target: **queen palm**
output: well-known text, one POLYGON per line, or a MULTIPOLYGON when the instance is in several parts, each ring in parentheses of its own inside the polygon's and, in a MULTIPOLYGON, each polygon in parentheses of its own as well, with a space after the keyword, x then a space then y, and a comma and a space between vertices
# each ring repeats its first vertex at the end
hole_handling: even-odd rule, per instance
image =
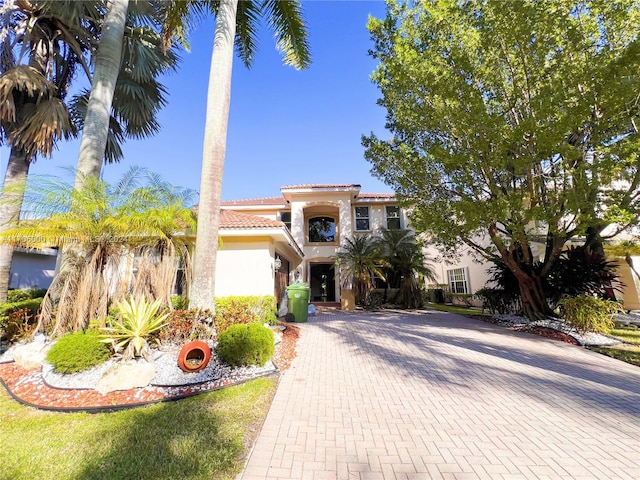
MULTIPOLYGON (((225 156, 234 44, 242 60, 247 67, 251 65, 256 47, 256 34, 260 18, 265 18, 268 25, 274 32, 277 46, 284 58, 285 63, 299 69, 306 68, 310 62, 306 30, 299 1, 293 0, 250 0, 239 2, 235 0, 213 0, 201 3, 193 1, 188 3, 195 9, 203 3, 216 15, 213 50, 210 69, 200 188, 200 195, 198 211, 199 226, 196 242, 192 291, 190 297, 190 305, 197 308, 214 310, 215 277, 223 167, 225 156)), ((169 34, 180 33, 181 20, 185 19, 188 12, 182 4, 174 12, 169 12, 167 24, 169 34)))
POLYGON ((184 204, 187 195, 148 175, 141 169, 132 169, 116 185, 109 185, 92 177, 85 180, 85 186, 79 191, 72 184, 44 178, 29 188, 28 203, 31 220, 20 220, 0 235, 0 241, 31 248, 54 246, 61 248, 71 244, 80 246, 85 256, 65 256, 63 261, 73 263, 72 267, 64 268, 54 279, 42 303, 38 329, 48 331, 55 336, 67 331, 84 329, 92 319, 104 319, 110 304, 122 299, 129 293, 163 298, 168 306, 176 275, 176 255, 187 255, 191 237, 182 233, 195 228, 195 219, 191 209, 184 204), (146 282, 131 282, 131 270, 135 267, 146 282))
POLYGON ((359 235, 352 238, 347 238, 341 246, 340 250, 335 256, 335 265, 339 267, 340 275, 343 288, 348 288, 352 285, 355 297, 355 302, 360 305, 369 306, 371 298, 371 293, 375 290, 374 277, 386 278, 382 267, 380 243, 377 238, 366 235, 359 235))

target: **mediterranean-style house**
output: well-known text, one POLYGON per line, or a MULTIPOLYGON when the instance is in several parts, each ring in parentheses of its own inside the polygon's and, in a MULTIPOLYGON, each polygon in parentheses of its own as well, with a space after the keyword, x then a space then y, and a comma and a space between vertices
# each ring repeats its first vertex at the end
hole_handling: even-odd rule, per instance
MULTIPOLYGON (((334 257, 344 239, 360 234, 371 235, 381 228, 392 229, 410 229, 406 211, 399 206, 394 193, 363 193, 359 184, 300 184, 281 187, 279 196, 222 202, 219 233, 221 244, 218 252, 216 274, 216 297, 236 295, 275 295, 279 305, 286 293, 286 286, 296 281, 309 282, 311 303, 339 304, 344 310, 355 308, 353 293, 334 265, 334 257)), ((474 257, 471 252, 461 251, 458 260, 454 263, 438 259, 438 252, 427 245, 424 252, 436 274, 435 285, 442 285, 453 294, 472 294, 485 286, 489 278, 487 262, 474 257)), ((11 272, 11 288, 47 287, 51 281, 55 266, 55 250, 28 252, 18 249, 14 255, 11 272)), ((618 259, 618 271, 625 286, 621 299, 628 310, 640 310, 640 256, 628 259, 618 259)))
POLYGON ((339 249, 342 240, 358 233, 372 234, 381 227, 392 229, 403 229, 408 227, 406 212, 398 206, 395 195, 362 193, 360 184, 305 184, 280 187, 281 196, 247 200, 227 201, 222 203, 220 230, 222 245, 218 253, 218 267, 216 275, 216 296, 229 294, 227 289, 241 292, 247 275, 253 276, 256 290, 264 294, 270 289, 279 302, 285 294, 285 286, 294 281, 308 282, 310 287, 310 301, 314 303, 339 303, 344 310, 354 308, 352 291, 348 288, 342 288, 345 282, 340 277, 340 272, 333 268, 334 256, 339 249), (289 242, 276 242, 260 235, 269 227, 287 232, 289 242), (244 228, 232 230, 229 226, 229 218, 236 218, 247 223, 244 228), (235 259, 245 258, 243 267, 238 267, 235 259), (239 242, 241 235, 246 235, 244 242, 239 242), (263 258, 259 264, 257 258, 263 258), (273 272, 270 276, 264 272, 273 272))

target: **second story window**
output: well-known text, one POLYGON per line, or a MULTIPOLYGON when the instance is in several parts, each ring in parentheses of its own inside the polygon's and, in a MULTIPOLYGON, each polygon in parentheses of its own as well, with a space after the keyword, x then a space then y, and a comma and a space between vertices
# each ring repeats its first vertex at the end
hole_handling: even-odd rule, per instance
POLYGON ((355 207, 355 231, 370 231, 369 207, 364 206, 362 207, 355 207))
POLYGON ((402 228, 401 226, 400 209, 398 206, 386 206, 386 222, 388 230, 398 230, 402 228))
POLYGON ((291 212, 280 212, 280 222, 281 220, 290 231, 291 229, 291 212))
POLYGON ((308 238, 310 243, 327 242, 336 242, 336 223, 334 218, 321 216, 323 217, 314 217, 309 219, 308 224, 308 238))

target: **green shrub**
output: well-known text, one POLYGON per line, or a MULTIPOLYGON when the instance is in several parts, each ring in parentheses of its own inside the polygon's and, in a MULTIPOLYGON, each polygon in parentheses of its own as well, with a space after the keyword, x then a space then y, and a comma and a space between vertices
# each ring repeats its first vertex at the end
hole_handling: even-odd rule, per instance
POLYGON ((492 288, 486 287, 477 291, 475 294, 482 302, 482 306, 483 310, 486 309, 491 313, 505 314, 516 313, 521 309, 521 302, 519 298, 519 295, 514 297, 511 291, 500 288, 492 288))
POLYGON ((218 354, 221 360, 232 366, 237 366, 252 365, 256 364, 262 366, 272 357, 275 348, 274 343, 273 332, 268 328, 256 323, 244 325, 233 325, 219 335, 218 340, 218 354))
POLYGON ((171 297, 171 301, 172 307, 175 310, 187 310, 188 305, 186 299, 181 295, 175 295, 171 297))
POLYGON ((40 289, 35 287, 30 289, 12 289, 7 292, 7 303, 14 303, 32 299, 44 297, 47 289, 40 289))
POLYGON ((214 328, 202 320, 212 317, 210 312, 196 309, 189 310, 173 310, 169 315, 167 323, 158 333, 158 337, 162 343, 183 343, 187 341, 198 339, 205 340, 216 336, 214 328))
POLYGON ((606 333, 614 327, 615 323, 613 317, 616 313, 620 313, 624 311, 619 303, 587 295, 581 295, 581 296, 563 299, 558 302, 560 316, 573 326, 577 331, 583 333, 591 331, 595 332, 606 333))
MULTIPOLYGON (((11 303, 5 303, 0 305, 0 329, 4 330, 6 336, 9 342, 12 342, 30 336, 33 332, 37 320, 36 316, 43 298, 36 298, 23 300, 11 303)), ((16 294, 15 298, 20 298, 16 294)))
POLYGON ((260 323, 277 324, 275 296, 230 296, 226 297, 215 298, 215 317, 214 321, 217 333, 220 334, 233 325, 255 323, 260 323))
POLYGON ((103 363, 110 357, 111 353, 107 345, 102 341, 98 332, 94 330, 83 332, 79 332, 68 334, 62 337, 52 346, 47 355, 47 361, 54 366, 55 371, 59 373, 74 373, 92 368, 103 363))

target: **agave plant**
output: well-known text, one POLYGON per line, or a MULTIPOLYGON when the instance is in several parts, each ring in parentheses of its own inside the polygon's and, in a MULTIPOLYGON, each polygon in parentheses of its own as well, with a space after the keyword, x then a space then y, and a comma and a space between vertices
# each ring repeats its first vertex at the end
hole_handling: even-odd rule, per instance
POLYGON ((111 326, 101 328, 104 337, 102 341, 113 344, 114 352, 118 353, 124 348, 123 359, 128 360, 132 358, 141 356, 148 360, 149 348, 147 338, 153 333, 165 326, 169 313, 158 315, 158 311, 162 304, 160 298, 150 304, 143 295, 137 302, 131 295, 128 300, 124 300, 115 304, 121 320, 112 322, 111 326))

